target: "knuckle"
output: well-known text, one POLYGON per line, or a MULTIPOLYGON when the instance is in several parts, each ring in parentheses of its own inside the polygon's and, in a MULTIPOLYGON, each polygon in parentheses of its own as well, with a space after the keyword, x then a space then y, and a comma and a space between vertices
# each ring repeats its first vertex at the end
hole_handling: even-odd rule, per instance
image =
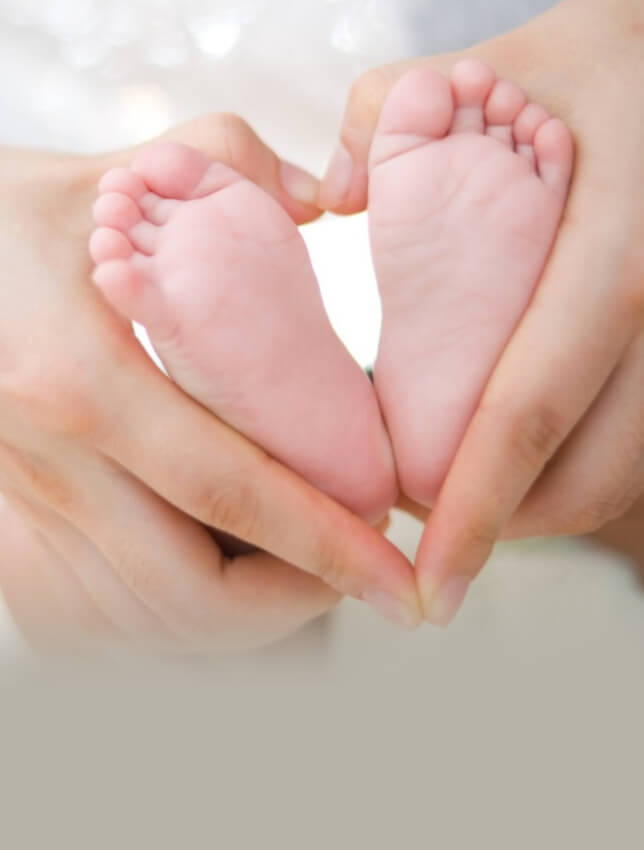
MULTIPOLYGON (((324 522, 316 527, 309 540, 310 561, 304 569, 314 575, 329 587, 344 596, 360 597, 364 587, 364 574, 361 567, 356 567, 355 554, 347 537, 338 533, 337 524, 324 522)), ((312 513, 324 516, 324 506, 321 502, 325 499, 320 492, 314 492, 311 503, 312 513)))
POLYGON ((622 263, 619 269, 618 287, 621 291, 621 301, 628 320, 636 320, 640 325, 644 324, 644 243, 635 233, 631 232, 624 237, 626 241, 622 245, 622 263))
POLYGON ((617 494, 610 496, 595 497, 583 505, 574 513, 561 533, 576 535, 585 535, 599 531, 607 524, 621 517, 628 512, 637 499, 637 493, 633 490, 629 490, 624 493, 617 494))
POLYGON ((27 364, 2 375, 0 379, 0 394, 5 404, 9 406, 20 419, 33 427, 61 436, 84 438, 96 432, 99 420, 99 411, 89 387, 89 381, 93 370, 85 363, 70 361, 63 364, 27 364))
POLYGON ((72 376, 58 375, 53 381, 36 382, 29 387, 31 391, 27 399, 27 407, 38 425, 60 436, 79 438, 87 437, 97 431, 98 411, 85 389, 75 384, 72 376))
POLYGON ((248 475, 239 471, 235 474, 219 480, 199 497, 200 515, 206 523, 214 529, 230 534, 244 542, 261 545, 264 525, 260 500, 254 481, 256 477, 251 471, 248 475))
POLYGON ((67 514, 78 505, 78 497, 73 488, 53 465, 42 457, 33 453, 11 447, 0 443, 0 464, 5 472, 16 485, 20 491, 34 495, 63 514, 67 514))
POLYGON ((644 258, 640 267, 634 272, 627 277, 627 282, 625 286, 625 308, 629 317, 634 317, 639 325, 644 325, 644 258))
POLYGON ((219 118, 226 132, 232 135, 243 135, 252 133, 250 126, 242 117, 234 113, 228 112, 224 112, 219 115, 219 118))
POLYGON ((512 458, 526 468, 538 470, 552 457, 565 437, 567 430, 561 414, 548 403, 543 402, 532 404, 511 414, 507 419, 507 442, 512 458))
POLYGON ((560 527, 552 530, 551 533, 569 536, 581 536, 591 534, 599 530, 611 520, 611 511, 607 504, 603 501, 596 501, 590 504, 585 505, 569 515, 567 519, 562 523, 557 523, 560 527))
POLYGON ((229 166, 245 174, 254 160, 257 152, 258 142, 257 136, 248 124, 236 114, 224 113, 220 118, 225 150, 229 166))
POLYGON ((539 531, 540 535, 556 535, 575 536, 591 534, 598 531, 607 524, 627 513, 637 500, 640 489, 634 486, 619 489, 615 488, 610 492, 596 490, 590 493, 588 487, 583 492, 578 490, 573 496, 568 488, 558 493, 558 498, 544 506, 542 510, 539 531))
POLYGON ((329 542, 319 541, 316 548, 316 558, 315 573, 318 578, 327 585, 343 595, 353 596, 357 591, 347 568, 346 562, 338 548, 329 542))
POLYGON ((499 530, 494 523, 485 518, 469 519, 465 526, 463 537, 478 551, 489 551, 496 545, 499 535, 499 530))

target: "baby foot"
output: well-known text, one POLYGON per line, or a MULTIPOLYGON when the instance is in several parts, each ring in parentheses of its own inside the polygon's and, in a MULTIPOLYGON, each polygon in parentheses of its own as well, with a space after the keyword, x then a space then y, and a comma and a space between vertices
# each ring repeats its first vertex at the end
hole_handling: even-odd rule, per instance
POLYGON ((373 389, 365 375, 335 335, 328 320, 303 239, 293 221, 270 196, 232 170, 183 145, 163 141, 145 148, 129 167, 109 171, 101 181, 94 213, 97 226, 89 247, 97 267, 93 278, 106 297, 121 313, 145 326, 157 351, 173 379, 199 402, 335 499, 369 520, 380 520, 397 497, 392 453, 373 389))
POLYGON ((375 374, 376 386, 392 441, 402 490, 415 501, 431 507, 493 370, 527 306, 547 262, 567 198, 573 160, 573 141, 565 125, 534 103, 529 103, 517 85, 497 78, 490 67, 470 59, 455 66, 450 80, 429 69, 412 71, 397 83, 385 104, 371 151, 369 216, 373 254, 383 305, 383 329, 375 374))

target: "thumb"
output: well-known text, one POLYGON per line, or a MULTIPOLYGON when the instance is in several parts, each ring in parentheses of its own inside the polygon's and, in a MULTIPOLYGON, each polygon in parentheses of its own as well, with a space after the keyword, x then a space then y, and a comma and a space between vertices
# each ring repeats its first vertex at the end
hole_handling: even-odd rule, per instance
POLYGON ((406 62, 382 66, 366 72, 352 86, 348 99, 340 135, 340 142, 330 161, 325 175, 321 183, 318 204, 319 208, 342 214, 353 214, 366 209, 367 199, 369 151, 384 102, 397 80, 410 70, 429 64, 439 67, 449 67, 448 57, 433 59, 421 58, 406 62))
MULTIPOLYGON (((204 116, 168 131, 162 138, 180 142, 201 150, 210 157, 230 167, 259 186, 279 202, 298 225, 310 222, 319 217, 321 212, 317 206, 319 181, 309 173, 289 162, 281 159, 253 130, 245 121, 236 115, 223 113, 204 116)), ((110 166, 129 163, 132 157, 132 149, 111 158, 110 166)))

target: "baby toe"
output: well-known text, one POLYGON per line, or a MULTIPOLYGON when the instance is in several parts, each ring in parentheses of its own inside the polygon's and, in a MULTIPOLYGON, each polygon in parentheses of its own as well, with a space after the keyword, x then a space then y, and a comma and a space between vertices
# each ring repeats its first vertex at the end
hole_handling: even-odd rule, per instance
POLYGON ((100 196, 94 204, 93 213, 96 224, 102 227, 107 227, 126 232, 142 219, 142 214, 136 202, 126 195, 110 192, 100 196))
POLYGON ((536 158, 534 150, 534 141, 535 135, 540 126, 544 124, 549 118, 549 114, 541 105, 530 103, 524 107, 515 120, 513 127, 513 133, 516 152, 531 163, 536 166, 536 158))
POLYGON ((451 77, 451 82, 456 108, 451 129, 452 133, 468 132, 483 133, 485 129, 485 104, 497 79, 496 75, 493 69, 484 63, 477 60, 465 60, 455 65, 451 77))
POLYGON ((99 183, 99 191, 101 194, 112 193, 119 193, 128 196, 136 202, 147 193, 147 188, 142 178, 129 168, 121 167, 117 167, 110 170, 104 174, 99 183))
MULTIPOLYGON (((148 276, 140 265, 127 260, 113 260, 98 265, 93 274, 93 280, 110 304, 120 313, 131 321, 136 321, 142 324, 147 324, 150 312, 150 305, 151 299, 149 290, 152 289, 148 276)), ((153 292, 154 301, 158 300, 153 292)))
POLYGON ((153 254, 156 250, 158 233, 159 228, 150 222, 145 220, 141 220, 133 227, 128 231, 128 235, 135 249, 142 254, 149 256, 153 254))
POLYGON ((128 259, 133 254, 134 250, 130 241, 125 234, 120 231, 111 228, 103 227, 99 227, 93 233, 90 239, 89 248, 91 257, 94 262, 98 264, 117 259, 128 259))
POLYGON ((493 87, 485 106, 485 119, 487 135, 498 140, 510 148, 514 148, 513 126, 518 116, 526 104, 526 98, 520 87, 514 83, 504 80, 499 80, 493 87))

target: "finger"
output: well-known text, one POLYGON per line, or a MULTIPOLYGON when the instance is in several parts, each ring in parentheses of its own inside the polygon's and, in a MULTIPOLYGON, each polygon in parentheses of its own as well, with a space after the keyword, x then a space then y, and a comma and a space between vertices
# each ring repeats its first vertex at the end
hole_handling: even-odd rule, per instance
POLYGON ((318 204, 320 208, 343 214, 350 214, 364 210, 367 202, 368 166, 370 148, 384 102, 396 81, 407 71, 427 63, 425 59, 375 68, 364 75, 352 86, 346 107, 338 146, 331 158, 320 186, 318 204))
MULTIPOLYGON (((471 581, 482 568, 496 540, 544 468, 595 399, 636 332, 640 317, 635 291, 619 290, 628 229, 629 210, 616 203, 609 219, 585 215, 601 201, 601 180, 585 179, 571 198, 570 214, 562 226, 555 253, 534 300, 498 366, 463 441, 423 537, 417 563, 421 595, 429 621, 445 624, 450 621, 460 606, 471 581)), ((628 197, 617 182, 616 191, 620 199, 628 197)))
MULTIPOLYGON (((119 644, 135 644, 137 648, 168 652, 177 649, 178 641, 161 619, 134 594, 101 553, 80 531, 48 507, 43 501, 33 498, 29 500, 14 493, 14 503, 56 555, 66 566, 68 572, 74 576, 104 620, 112 625, 113 631, 119 635, 119 644)), ((65 629, 66 623, 59 623, 59 627, 65 629)))
POLYGON ((163 622, 176 637, 176 642, 191 651, 240 651, 280 639, 331 608, 339 601, 339 595, 320 580, 264 553, 228 558, 219 550, 208 530, 181 513, 122 470, 114 469, 108 477, 101 476, 100 488, 93 486, 85 490, 83 509, 76 513, 78 523, 103 554, 125 586, 163 622))
POLYGON ((157 373, 144 356, 134 358, 127 372, 118 372, 122 400, 117 410, 104 411, 111 423, 97 439, 99 448, 174 506, 208 526, 226 532, 322 579, 341 594, 367 599, 389 617, 411 626, 419 624, 420 614, 414 573, 406 558, 378 532, 287 470, 187 397, 177 387, 157 373), (144 400, 140 392, 143 381, 148 388, 144 400))
POLYGON ((264 552, 256 553, 226 561, 218 580, 217 595, 219 599, 217 621, 211 624, 204 645, 205 650, 215 648, 217 652, 250 650, 284 639, 311 621, 331 610, 341 600, 341 596, 320 580, 264 552))
MULTIPOLYGON (((212 158, 229 166, 253 181, 276 199, 299 225, 315 220, 321 214, 317 204, 319 181, 306 171, 278 157, 249 126, 238 116, 227 114, 214 114, 171 129, 162 138, 175 140, 198 148, 212 158)), ((134 153, 129 150, 108 158, 107 168, 122 165, 128 166, 134 153)))
MULTIPOLYGON (((384 615, 408 625, 420 624, 420 611, 413 570, 407 559, 374 530, 278 464, 191 399, 157 370, 134 338, 116 325, 106 330, 98 350, 87 351, 86 335, 67 336, 72 371, 67 367, 43 381, 41 369, 12 385, 11 394, 44 429, 74 446, 96 448, 132 473, 181 511, 211 527, 220 529, 322 579, 339 593, 365 598, 384 615), (82 381, 78 389, 74 386, 83 375, 92 374, 91 387, 82 381), (79 376, 74 364, 91 362, 79 376)), ((64 513, 74 495, 67 492, 70 473, 83 474, 75 456, 64 460, 61 451, 48 453, 50 464, 57 460, 60 468, 55 475, 43 463, 40 433, 28 436, 22 416, 5 424, 13 441, 17 432, 32 440, 31 451, 39 457, 39 467, 22 457, 13 458, 19 467, 26 465, 27 491, 36 486, 44 490, 51 507, 77 525, 73 515, 64 513)), ((200 538, 200 559, 213 570, 221 569, 221 553, 209 536, 200 538)), ((103 511, 109 523, 110 504, 103 511)))
POLYGON ((542 535, 591 533, 624 514, 644 491, 644 337, 641 333, 630 347, 622 363, 582 422, 545 470, 512 519, 504 536, 521 537, 542 535))
MULTIPOLYGON (((503 532, 503 539, 522 539, 535 536, 587 534, 600 528, 613 517, 621 517, 628 509, 630 502, 644 491, 644 459, 642 455, 644 443, 643 404, 639 388, 644 386, 644 342, 640 334, 629 350, 623 364, 612 377, 582 423, 549 464, 503 532), (604 458, 603 468, 598 469, 598 460, 604 458)), ((395 507, 425 522, 432 511, 401 495, 395 507)))
POLYGON ((70 557, 84 557, 88 552, 41 508, 44 502, 88 538, 114 576, 98 573, 102 563, 89 553, 92 561, 76 565, 102 610, 144 648, 169 635, 174 639, 165 645, 185 652, 209 649, 241 649, 280 638, 332 607, 339 596, 321 581, 271 557, 224 559, 207 530, 176 510, 120 468, 100 456, 74 448, 67 455, 63 447, 56 454, 61 467, 36 457, 22 457, 14 462, 5 447, 0 452, 1 467, 18 483, 16 487, 38 493, 30 515, 70 557))
POLYGON ((32 647, 41 653, 114 643, 117 638, 111 625, 94 606, 65 561, 50 547, 45 538, 36 531, 19 510, 6 501, 0 508, 0 535, 2 542, 0 561, 0 587, 13 617, 22 634, 32 647))
MULTIPOLYGON (((170 515, 158 517, 150 514, 151 502, 157 501, 139 483, 123 480, 101 487, 101 503, 89 504, 79 517, 88 533, 96 536, 100 549, 63 519, 50 512, 38 510, 38 526, 57 551, 63 553, 96 606, 138 650, 168 653, 241 651, 258 647, 283 639, 313 619, 325 613, 339 601, 339 595, 321 581, 264 553, 249 558, 217 559, 223 568, 210 570, 203 568, 212 562, 212 550, 206 530, 178 515, 182 529, 177 546, 176 526, 168 543, 164 532, 158 533, 152 546, 147 539, 141 544, 141 530, 137 517, 146 516, 146 522, 157 522, 162 529, 170 529, 170 515), (186 559, 182 544, 196 531, 204 552, 190 551, 190 559, 186 559), (186 607, 177 610, 176 600, 182 598, 182 587, 194 585, 191 599, 186 593, 186 607), (114 510, 114 496, 125 510, 114 510), (106 516, 112 517, 108 523, 101 520, 106 516)), ((158 499, 158 504, 166 514, 169 508, 158 499)))

